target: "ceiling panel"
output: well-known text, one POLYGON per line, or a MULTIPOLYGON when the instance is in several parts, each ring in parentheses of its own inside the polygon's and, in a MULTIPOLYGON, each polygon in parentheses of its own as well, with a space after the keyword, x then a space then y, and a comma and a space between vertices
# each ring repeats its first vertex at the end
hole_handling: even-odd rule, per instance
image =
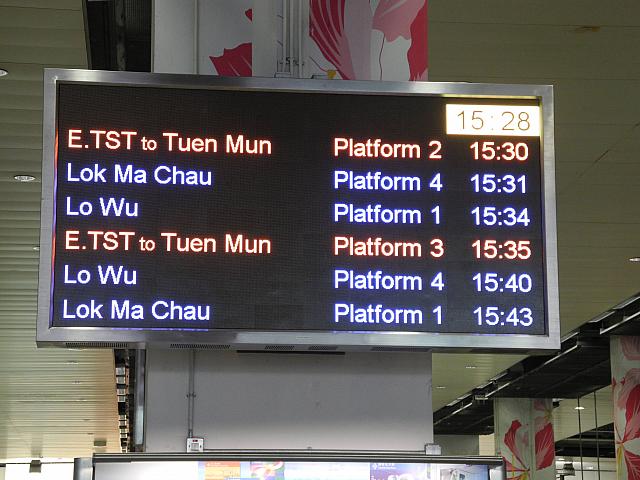
POLYGON ((570 437, 580 432, 579 425, 580 422, 583 431, 593 430, 596 426, 603 426, 609 424, 613 421, 612 416, 613 408, 611 387, 605 387, 590 395, 584 397, 580 399, 580 406, 585 409, 579 411, 575 409, 578 405, 577 399, 566 399, 561 401, 559 407, 553 410, 554 433, 556 440, 570 437))
MULTIPOLYGON (((464 81, 502 83, 551 83, 555 88, 555 131, 561 326, 562 332, 568 332, 636 292, 640 283, 640 265, 628 262, 628 257, 640 255, 640 218, 637 214, 640 186, 640 50, 631 46, 640 44, 640 1, 605 2, 593 0, 540 0, 530 2, 445 0, 429 2, 429 79, 436 81, 464 81)), ((448 387, 434 393, 434 408, 469 391, 483 381, 465 372, 451 370, 448 355, 434 356, 434 383, 448 387), (448 383, 457 387, 449 392, 448 383), (459 392, 466 383, 469 388, 459 392)), ((466 361, 472 362, 475 355, 466 355, 466 361)))
MULTIPOLYGON (((640 75, 640 51, 628 47, 640 41, 640 27, 606 27, 595 33, 575 33, 574 28, 562 25, 499 25, 476 23, 439 23, 430 15, 430 78, 439 80, 446 76, 458 80, 466 80, 467 76, 484 76, 488 78, 519 78, 527 80, 531 78, 548 78, 552 80, 567 78, 579 79, 590 78, 638 79, 640 75), (625 63, 610 52, 625 51, 625 63), (442 47, 434 42, 437 37, 446 38, 446 45, 442 47)), ((482 2, 485 8, 491 9, 491 2, 482 2)), ((582 115, 590 115, 586 107, 582 115)))
POLYGON ((639 25, 640 7, 636 0, 617 0, 613 9, 611 3, 580 0, 564 0, 560 3, 556 0, 539 0, 531 2, 514 2, 510 0, 497 0, 478 2, 470 2, 466 0, 447 0, 429 2, 430 21, 461 23, 511 24, 516 25, 527 24, 550 25, 598 25, 621 26, 635 26, 639 25))
POLYGON ((433 411, 437 410, 458 397, 467 393, 474 387, 483 383, 506 369, 524 357, 520 355, 461 354, 441 354, 433 354, 432 369, 433 390, 432 395, 433 411), (476 366, 470 370, 467 366, 476 366))
POLYGON ((42 103, 42 76, 44 66, 87 67, 82 0, 0 0, 0 66, 11 73, 0 79, 0 379, 0 459, 32 457, 70 457, 91 455, 95 439, 107 441, 107 451, 118 452, 120 447, 113 352, 105 350, 81 351, 58 349, 37 349, 35 344, 36 297, 38 252, 32 248, 39 243, 39 230, 42 103), (29 173, 39 178, 33 183, 17 183, 12 176, 19 173, 29 173))

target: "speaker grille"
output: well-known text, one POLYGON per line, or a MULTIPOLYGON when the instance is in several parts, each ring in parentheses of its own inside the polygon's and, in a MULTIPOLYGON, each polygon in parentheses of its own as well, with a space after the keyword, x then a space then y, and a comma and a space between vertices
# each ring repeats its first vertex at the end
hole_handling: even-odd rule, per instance
POLYGON ((193 349, 216 350, 227 350, 231 348, 229 344, 216 345, 208 344, 177 344, 170 344, 170 349, 193 349))
POLYGON ((272 351, 290 351, 294 350, 295 347, 292 345, 266 345, 263 350, 272 351))
POLYGON ((66 342, 65 344, 66 348, 76 348, 74 349, 83 348, 109 348, 124 349, 128 348, 128 344, 125 342, 66 342))

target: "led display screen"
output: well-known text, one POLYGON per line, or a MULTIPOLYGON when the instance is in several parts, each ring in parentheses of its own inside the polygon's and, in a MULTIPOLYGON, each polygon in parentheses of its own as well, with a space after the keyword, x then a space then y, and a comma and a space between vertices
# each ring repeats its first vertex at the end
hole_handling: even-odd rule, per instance
POLYGON ((477 96, 355 91, 332 89, 224 87, 181 87, 83 82, 57 82, 55 88, 55 143, 44 165, 54 164, 51 185, 50 285, 46 315, 48 328, 101 327, 102 331, 138 330, 203 332, 286 332, 415 333, 550 336, 548 279, 549 208, 544 191, 550 174, 544 170, 543 109, 539 96, 477 96))

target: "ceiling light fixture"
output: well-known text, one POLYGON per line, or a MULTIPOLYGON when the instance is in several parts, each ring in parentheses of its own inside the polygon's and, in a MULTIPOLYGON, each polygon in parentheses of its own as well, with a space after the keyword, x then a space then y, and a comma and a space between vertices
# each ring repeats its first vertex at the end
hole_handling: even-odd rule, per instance
POLYGON ((577 406, 573 408, 576 410, 583 410, 586 408, 582 406, 577 406))
POLYGON ((466 365, 465 368, 468 369, 475 369, 478 367, 475 365, 466 365))
POLYGON ((633 257, 629 258, 629 261, 632 262, 640 262, 640 257, 633 257))
POLYGON ((438 385, 434 387, 436 388, 434 389, 442 390, 447 388, 446 386, 442 385, 438 385))
POLYGON ((8 70, 1 68, 0 69, 0 77, 3 77, 8 75, 9 74, 8 70))
POLYGON ((18 174, 13 176, 14 180, 21 182, 30 182, 34 181, 37 177, 27 174, 18 174))
POLYGON ((34 246, 31 248, 35 251, 39 251, 40 250, 40 246, 38 245, 34 246))

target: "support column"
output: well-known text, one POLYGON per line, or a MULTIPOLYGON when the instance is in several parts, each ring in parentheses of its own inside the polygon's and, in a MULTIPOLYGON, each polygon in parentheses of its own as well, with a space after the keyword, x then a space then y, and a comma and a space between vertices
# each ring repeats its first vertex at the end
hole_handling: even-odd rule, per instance
MULTIPOLYGON (((344 355, 255 354, 201 350, 197 353, 191 388, 189 384, 190 351, 150 349, 147 353, 146 409, 145 414, 145 447, 147 452, 183 452, 188 431, 205 439, 205 449, 325 449, 424 450, 424 445, 433 442, 433 427, 430 353, 348 353, 344 355)), ((270 75, 269 63, 275 73, 278 29, 284 22, 278 18, 275 0, 243 0, 227 2, 213 0, 154 0, 154 72, 241 75, 270 75), (253 40, 259 33, 265 36, 259 43, 253 40)), ((368 64, 372 54, 383 62, 404 46, 396 57, 403 62, 408 79, 410 66, 407 49, 413 47, 411 59, 418 58, 416 76, 426 75, 426 3, 397 9, 400 16, 377 9, 380 31, 373 28, 374 13, 368 2, 347 2, 356 4, 371 16, 365 29, 356 29, 358 38, 368 39, 374 34, 392 36, 383 54, 367 48, 349 55, 366 55, 361 61, 368 64)), ((350 18, 357 21, 359 12, 350 9, 350 18)), ((299 23, 296 38, 305 36, 299 23)))
POLYGON ((640 480, 640 336, 613 336, 611 340, 611 362, 614 430, 615 434, 617 479, 640 480))
POLYGON ((354 353, 341 355, 275 354, 200 351, 196 354, 193 385, 193 409, 188 408, 190 351, 150 349, 147 354, 147 401, 145 442, 147 452, 184 452, 191 410, 194 436, 205 438, 205 449, 340 449, 424 451, 425 444, 433 442, 433 430, 431 396, 431 355, 419 353, 354 353))
POLYGON ((553 408, 552 399, 506 398, 499 398, 494 401, 494 411, 496 454, 505 458, 507 465, 507 479, 548 480, 555 480, 555 446, 552 414, 553 408))

